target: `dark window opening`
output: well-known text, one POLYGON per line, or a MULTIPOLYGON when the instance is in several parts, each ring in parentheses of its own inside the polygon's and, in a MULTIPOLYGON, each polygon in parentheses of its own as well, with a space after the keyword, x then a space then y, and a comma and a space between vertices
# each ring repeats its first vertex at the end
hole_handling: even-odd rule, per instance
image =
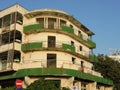
POLYGON ((72 27, 74 26, 70 25, 71 28, 74 28, 72 27))
POLYGON ((47 67, 50 68, 56 68, 56 54, 47 54, 47 67))
POLYGON ((0 39, 1 43, 0 44, 2 45, 10 43, 13 43, 14 41, 20 43, 22 42, 22 36, 21 32, 20 32, 16 30, 17 31, 13 30, 12 31, 1 34, 1 39, 0 37, 1 41, 0 39), (15 36, 14 37, 14 35, 15 35, 15 36))
POLYGON ((74 42, 72 41, 71 40, 71 45, 74 46, 74 42))
POLYGON ((22 25, 23 23, 23 17, 21 13, 17 12, 16 21, 18 24, 22 25))
POLYGON ((44 18, 37 18, 36 21, 44 26, 44 18))
POLYGON ((82 46, 81 47, 80 45, 79 50, 82 51, 82 46))
POLYGON ((75 64, 75 59, 76 58, 72 57, 72 63, 75 64))
POLYGON ((21 57, 21 53, 19 51, 15 50, 11 50, 4 52, 0 53, 0 61, 1 67, 0 65, 0 70, 5 70, 12 67, 11 65, 13 65, 10 63, 15 62, 20 62, 21 57), (8 64, 8 65, 7 66, 7 64, 8 64))
POLYGON ((66 21, 62 20, 60 20, 60 26, 66 26, 66 21))
POLYGON ((84 63, 85 62, 81 61, 81 67, 84 67, 84 63))
POLYGON ((56 20, 55 18, 48 18, 48 28, 50 29, 54 29, 55 28, 56 20))
POLYGON ((56 45, 56 37, 54 36, 48 36, 48 47, 55 47, 56 45))
POLYGON ((78 35, 82 34, 81 33, 81 31, 78 31, 78 35))

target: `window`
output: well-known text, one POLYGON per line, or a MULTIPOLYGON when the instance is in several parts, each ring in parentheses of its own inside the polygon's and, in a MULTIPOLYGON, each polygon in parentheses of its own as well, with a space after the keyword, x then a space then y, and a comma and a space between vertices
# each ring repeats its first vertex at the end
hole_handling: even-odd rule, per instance
POLYGON ((37 18, 36 21, 41 24, 44 25, 44 18, 37 18))
POLYGON ((55 68, 56 66, 56 54, 47 54, 47 67, 50 68, 55 68))
POLYGON ((9 14, 3 17, 3 27, 6 27, 10 25, 10 14, 9 14))
POLYGON ((84 61, 81 61, 81 67, 84 67, 84 61))
POLYGON ((56 20, 55 18, 48 18, 48 28, 50 29, 54 29, 55 28, 56 20))
POLYGON ((55 47, 56 45, 56 37, 54 36, 48 36, 48 47, 55 47))
POLYGON ((81 31, 78 31, 78 35, 82 34, 81 33, 81 31))
POLYGON ((79 46, 79 50, 82 51, 82 46, 79 46))
POLYGON ((17 12, 16 21, 18 24, 22 25, 23 23, 23 17, 21 13, 17 12))
POLYGON ((72 27, 74 26, 70 25, 71 28, 74 28, 72 27))
POLYGON ((72 41, 71 40, 71 45, 74 46, 74 42, 72 41))
POLYGON ((66 26, 66 21, 62 20, 60 20, 60 26, 66 26))
POLYGON ((75 64, 75 59, 76 58, 72 57, 72 63, 75 64))

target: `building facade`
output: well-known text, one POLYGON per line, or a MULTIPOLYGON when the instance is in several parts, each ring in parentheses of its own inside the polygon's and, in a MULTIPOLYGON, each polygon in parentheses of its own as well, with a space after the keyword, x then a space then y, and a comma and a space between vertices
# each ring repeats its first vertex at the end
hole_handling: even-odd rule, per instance
POLYGON ((95 71, 93 68, 93 63, 98 60, 97 59, 93 54, 93 49, 96 48, 96 44, 92 41, 92 35, 94 35, 95 34, 73 17, 63 11, 52 9, 42 9, 30 11, 21 6, 17 4, 12 6, 1 11, 0 12, 0 74, 0 83, 1 87, 5 87, 5 85, 7 85, 11 86, 15 84, 15 79, 19 79, 23 80, 24 84, 23 87, 26 87, 36 80, 42 77, 45 77, 45 80, 52 80, 58 82, 61 87, 67 87, 71 88, 76 87, 76 90, 112 90, 113 82, 110 80, 104 78, 100 73, 95 71))

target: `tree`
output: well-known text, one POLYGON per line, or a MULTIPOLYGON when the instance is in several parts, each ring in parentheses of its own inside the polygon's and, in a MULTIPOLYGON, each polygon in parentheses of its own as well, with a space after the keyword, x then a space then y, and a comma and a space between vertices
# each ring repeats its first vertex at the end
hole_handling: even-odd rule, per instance
POLYGON ((61 89, 60 84, 60 82, 58 81, 46 80, 43 78, 39 79, 41 80, 37 80, 28 86, 27 89, 24 90, 70 90, 69 88, 64 87, 61 89))
POLYGON ((117 88, 117 90, 120 90, 120 63, 117 61, 116 61, 109 57, 102 54, 101 54, 97 56, 99 57, 98 58, 99 62, 97 63, 95 63, 95 68, 99 73, 100 71, 102 75, 106 78, 113 80, 114 84, 115 84, 115 88, 117 88))

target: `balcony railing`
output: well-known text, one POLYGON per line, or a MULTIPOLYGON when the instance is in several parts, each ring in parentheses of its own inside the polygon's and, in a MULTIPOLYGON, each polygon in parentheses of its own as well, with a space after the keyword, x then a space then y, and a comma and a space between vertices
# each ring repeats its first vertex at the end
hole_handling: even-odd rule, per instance
POLYGON ((70 27, 66 26, 63 26, 61 27, 63 31, 73 34, 74 34, 74 29, 70 27))
POLYGON ((43 29, 43 25, 39 23, 40 24, 36 24, 28 25, 23 27, 24 31, 25 32, 29 32, 34 30, 38 31, 36 30, 40 30, 43 29))
POLYGON ((22 51, 34 50, 38 50, 38 49, 42 48, 42 43, 40 42, 35 42, 31 43, 28 43, 24 44, 23 43, 21 47, 22 51))
POLYGON ((94 48, 96 48, 96 44, 91 40, 89 39, 88 38, 87 43, 94 48))
POLYGON ((65 50, 69 50, 73 52, 75 52, 75 46, 67 44, 62 44, 62 48, 65 50))
POLYGON ((55 43, 57 44, 53 47, 49 47, 45 45, 49 42, 33 42, 29 43, 31 42, 23 44, 22 43, 21 50, 23 51, 36 50, 38 50, 42 48, 60 48, 66 51, 76 52, 75 51, 75 46, 69 44, 61 43, 55 43), (43 47, 43 45, 44 45, 44 46, 43 47))
POLYGON ((89 57, 90 61, 94 62, 98 62, 98 60, 97 56, 93 55, 90 55, 89 57))

